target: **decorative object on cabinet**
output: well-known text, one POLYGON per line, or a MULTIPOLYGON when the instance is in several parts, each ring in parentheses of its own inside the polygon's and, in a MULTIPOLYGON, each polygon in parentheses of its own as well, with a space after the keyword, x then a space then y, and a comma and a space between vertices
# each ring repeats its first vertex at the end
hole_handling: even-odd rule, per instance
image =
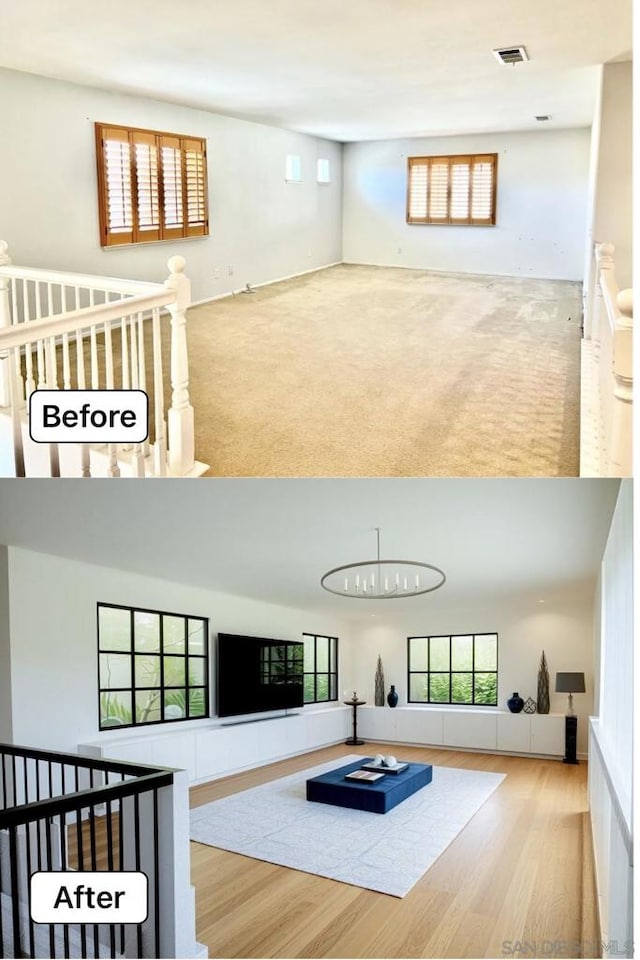
POLYGON ((540 662, 538 674, 537 695, 537 710, 538 714, 548 714, 550 709, 549 686, 549 674, 548 667, 544 650, 543 650, 540 662))
POLYGON ((575 716, 573 704, 573 693, 585 693, 585 680, 584 673, 580 672, 557 672, 556 679, 555 692, 568 693, 568 705, 567 716, 575 716))
POLYGON ((520 696, 518 692, 514 692, 511 697, 507 701, 507 705, 510 712, 515 714, 519 713, 523 710, 524 704, 524 700, 520 696))
POLYGON ((537 709, 536 701, 532 697, 528 697, 524 704, 523 709, 525 713, 530 714, 535 714, 537 709))
POLYGON ((384 707, 385 701, 385 697, 384 692, 385 688, 383 667, 381 657, 379 654, 375 676, 375 694, 374 701, 376 707, 384 707))
POLYGON ((387 697, 387 702, 389 706, 393 708, 397 707, 399 698, 394 685, 391 685, 390 691, 387 697))
POLYGON ((377 558, 339 566, 327 571, 322 577, 320 583, 322 588, 336 595, 358 599, 373 600, 399 599, 429 593, 442 587, 446 580, 444 572, 434 565, 412 560, 400 560, 380 559, 380 528, 375 528, 377 537, 377 558))

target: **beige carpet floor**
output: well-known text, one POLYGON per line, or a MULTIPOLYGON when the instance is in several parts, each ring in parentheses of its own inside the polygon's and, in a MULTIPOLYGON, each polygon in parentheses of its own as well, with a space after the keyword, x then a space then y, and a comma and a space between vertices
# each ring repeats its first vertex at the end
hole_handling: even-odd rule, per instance
POLYGON ((580 287, 579 283, 431 273, 425 271, 343 265, 189 309, 188 325, 192 402, 195 410, 197 458, 210 464, 209 476, 577 476, 579 459, 580 287))

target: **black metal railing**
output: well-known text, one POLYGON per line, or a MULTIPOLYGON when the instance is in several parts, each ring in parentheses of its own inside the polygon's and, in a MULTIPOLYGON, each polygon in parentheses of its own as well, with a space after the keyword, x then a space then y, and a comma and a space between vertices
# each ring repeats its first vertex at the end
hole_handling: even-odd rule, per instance
POLYGON ((159 836, 159 791, 173 785, 173 771, 162 768, 0 744, 0 957, 75 958, 157 957, 169 955, 162 952, 161 927, 160 878, 163 867, 159 836), (37 924, 30 917, 30 876, 37 871, 74 871, 145 871, 149 881, 149 909, 146 921, 138 924, 37 924))

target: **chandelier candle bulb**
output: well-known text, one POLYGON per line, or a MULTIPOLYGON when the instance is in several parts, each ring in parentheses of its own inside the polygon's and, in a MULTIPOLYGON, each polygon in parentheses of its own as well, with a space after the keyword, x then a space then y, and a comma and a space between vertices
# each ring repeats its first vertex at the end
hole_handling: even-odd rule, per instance
POLYGON ((348 578, 345 578, 344 583, 344 588, 345 592, 348 592, 348 578))
POLYGON ((396 588, 399 589, 400 585, 400 577, 398 573, 396 573, 395 581, 396 585, 396 588))
POLYGON ((415 588, 418 589, 419 587, 419 577, 417 574, 415 577, 415 588))
POLYGON ((406 577, 405 576, 404 581, 403 588, 405 592, 407 591, 408 587, 408 581, 406 577))
POLYGON ((385 593, 389 591, 389 582, 387 577, 385 577, 384 584, 385 593))

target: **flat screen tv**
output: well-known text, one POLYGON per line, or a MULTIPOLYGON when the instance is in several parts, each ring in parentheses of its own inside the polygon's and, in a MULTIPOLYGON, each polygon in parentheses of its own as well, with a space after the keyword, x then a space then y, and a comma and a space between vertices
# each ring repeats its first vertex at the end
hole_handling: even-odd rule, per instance
POLYGON ((301 707, 303 703, 303 643, 281 640, 219 633, 217 648, 217 713, 219 717, 225 717, 301 707))

